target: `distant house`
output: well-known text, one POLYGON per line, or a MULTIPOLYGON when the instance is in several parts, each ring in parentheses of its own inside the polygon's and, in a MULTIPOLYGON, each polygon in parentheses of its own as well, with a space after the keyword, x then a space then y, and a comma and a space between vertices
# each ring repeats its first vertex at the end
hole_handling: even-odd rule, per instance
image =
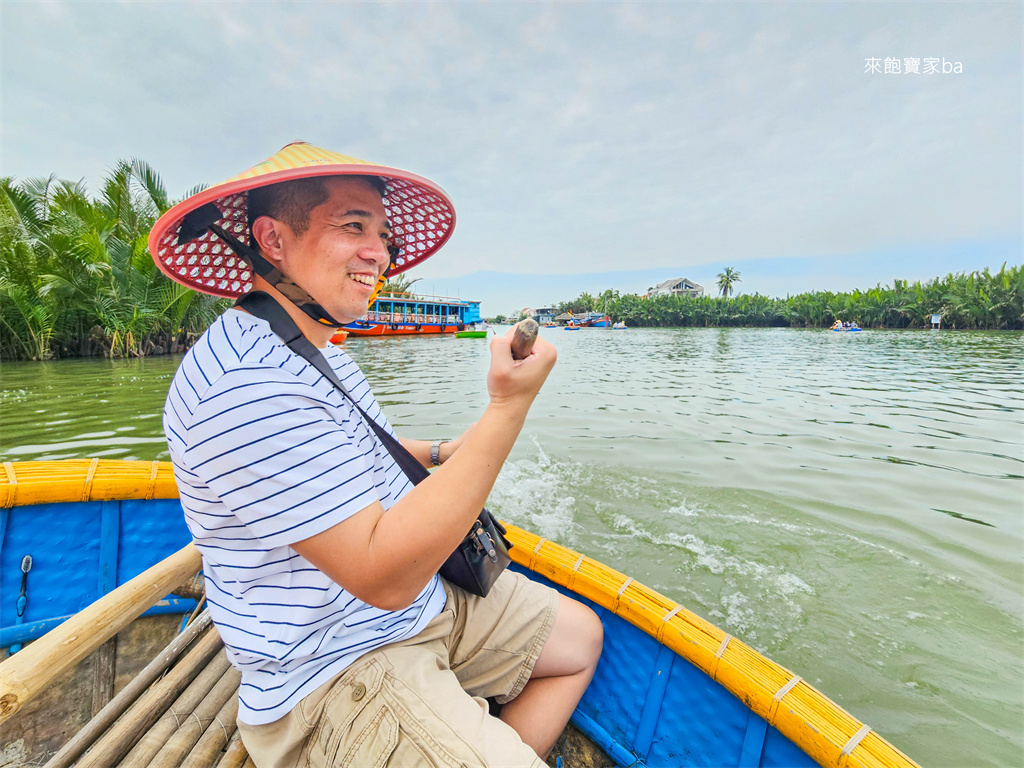
POLYGON ((683 295, 693 297, 698 297, 703 295, 704 290, 702 286, 691 281, 685 278, 676 278, 664 281, 656 285, 650 292, 649 296, 670 295, 683 295))
POLYGON ((555 317, 558 313, 558 309, 554 307, 541 307, 532 311, 532 317, 541 325, 553 322, 555 317))

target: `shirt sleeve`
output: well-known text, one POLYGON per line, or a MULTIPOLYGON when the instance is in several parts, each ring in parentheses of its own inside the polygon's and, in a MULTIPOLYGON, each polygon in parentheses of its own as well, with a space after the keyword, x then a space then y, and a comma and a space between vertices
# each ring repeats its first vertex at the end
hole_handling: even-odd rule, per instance
POLYGON ((289 545, 325 531, 379 500, 373 482, 375 441, 357 414, 349 408, 332 406, 323 395, 297 377, 279 368, 231 369, 211 385, 192 414, 183 461, 251 532, 270 547, 289 545))

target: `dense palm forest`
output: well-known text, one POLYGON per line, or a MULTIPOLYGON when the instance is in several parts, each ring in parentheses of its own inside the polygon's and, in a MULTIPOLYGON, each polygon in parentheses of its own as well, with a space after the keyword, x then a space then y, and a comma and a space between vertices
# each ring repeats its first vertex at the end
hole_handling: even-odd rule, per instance
MULTIPOLYGON (((156 219, 173 205, 159 177, 147 163, 135 160, 118 163, 109 173, 98 196, 91 199, 83 183, 49 178, 18 181, 8 178, 0 179, 0 359, 49 359, 80 356, 124 357, 183 352, 231 303, 186 288, 166 278, 156 267, 147 249, 148 234, 156 219)), ((386 286, 386 290, 405 291, 414 281, 400 276, 386 286)))
POLYGON ((147 250, 147 236, 157 217, 173 204, 158 176, 145 162, 118 162, 105 179, 99 197, 90 198, 84 184, 51 178, 20 181, 0 178, 0 355, 5 359, 36 359, 96 355, 118 357, 183 351, 221 312, 228 303, 173 283, 158 271, 147 250))
POLYGON ((757 294, 736 296, 732 298, 669 296, 645 297, 608 290, 596 297, 585 292, 575 299, 558 305, 561 312, 603 310, 614 320, 641 327, 732 326, 765 327, 828 327, 836 320, 857 322, 864 328, 928 328, 932 314, 941 314, 943 327, 961 329, 1024 329, 1024 267, 1004 265, 997 273, 985 270, 968 274, 952 274, 923 283, 896 280, 892 287, 878 287, 846 293, 811 292, 780 299, 757 294))
MULTIPOLYGON (((98 355, 118 357, 180 352, 187 348, 229 303, 188 289, 168 280, 155 266, 147 250, 148 232, 157 218, 173 204, 157 174, 146 162, 118 162, 108 175, 98 196, 90 197, 84 184, 55 178, 22 180, 0 179, 0 359, 38 359, 98 355)), ((1004 266, 1001 270, 951 275, 922 284, 905 282, 849 293, 812 292, 777 300, 755 294, 728 298, 664 296, 646 298, 610 290, 596 297, 585 293, 561 306, 561 311, 605 310, 614 320, 637 326, 769 326, 828 327, 835 319, 857 321, 864 327, 927 327, 931 313, 941 314, 944 327, 967 329, 1024 329, 1024 269, 1004 266)))

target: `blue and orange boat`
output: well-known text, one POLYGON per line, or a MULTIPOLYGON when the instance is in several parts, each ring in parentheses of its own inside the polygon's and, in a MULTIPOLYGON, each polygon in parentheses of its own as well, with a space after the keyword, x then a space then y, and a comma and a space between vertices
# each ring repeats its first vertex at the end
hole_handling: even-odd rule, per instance
MULTIPOLYGON (((26 645, 0 664, 0 721, 7 740, 21 745, 22 764, 94 768, 131 765, 241 768, 247 757, 235 726, 238 676, 228 665, 218 636, 202 606, 201 560, 184 523, 169 463, 87 459, 2 464, 0 487, 0 646, 26 645), (96 697, 103 677, 114 677, 113 656, 139 644, 141 622, 162 623, 164 648, 115 696, 96 697)), ((912 768, 916 763, 804 680, 678 603, 583 554, 509 524, 514 569, 587 603, 599 614, 605 629, 604 649, 595 677, 573 716, 568 738, 582 740, 598 765, 679 768, 691 766, 877 768, 912 768)), ((141 661, 124 665, 138 671, 141 661)))
POLYGON ((480 302, 447 297, 426 296, 392 293, 379 294, 365 316, 343 328, 350 336, 399 336, 455 333, 481 321, 480 302))

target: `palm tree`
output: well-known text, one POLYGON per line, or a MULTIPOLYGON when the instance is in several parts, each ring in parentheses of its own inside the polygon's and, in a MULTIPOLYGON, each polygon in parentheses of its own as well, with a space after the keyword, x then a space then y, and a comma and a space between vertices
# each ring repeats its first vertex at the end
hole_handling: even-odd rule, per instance
POLYGON ((381 293, 402 294, 412 296, 416 295, 410 291, 411 286, 423 278, 417 278, 411 279, 407 273, 394 276, 388 279, 382 289, 381 293))
POLYGON ((722 296, 727 299, 732 294, 734 283, 741 282, 740 273, 730 267, 726 267, 723 272, 719 273, 717 283, 722 296))
POLYGON ((149 165, 138 159, 118 162, 103 183, 100 195, 91 200, 83 183, 60 180, 57 176, 20 181, 0 178, 0 357, 45 359, 53 356, 102 353, 113 356, 142 355, 154 351, 171 351, 203 331, 228 303, 178 287, 158 270, 146 250, 147 234, 158 216, 172 205, 159 177, 149 165))

